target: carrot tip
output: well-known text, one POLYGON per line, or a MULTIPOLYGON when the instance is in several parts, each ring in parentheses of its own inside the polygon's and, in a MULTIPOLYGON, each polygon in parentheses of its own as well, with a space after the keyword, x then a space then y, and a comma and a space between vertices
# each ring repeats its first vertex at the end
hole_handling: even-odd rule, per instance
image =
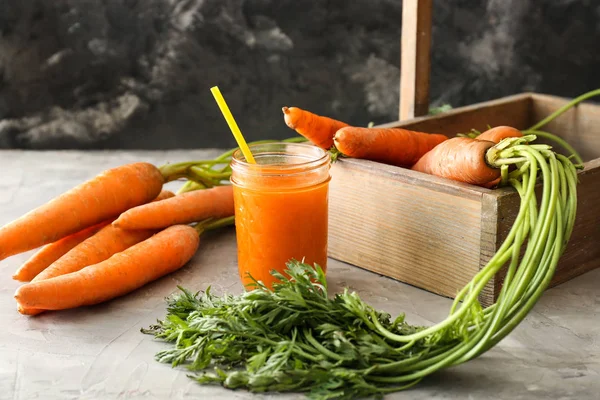
POLYGON ((17 310, 20 314, 30 316, 35 316, 43 312, 45 311, 40 309, 35 309, 25 308, 20 305, 17 305, 17 310))

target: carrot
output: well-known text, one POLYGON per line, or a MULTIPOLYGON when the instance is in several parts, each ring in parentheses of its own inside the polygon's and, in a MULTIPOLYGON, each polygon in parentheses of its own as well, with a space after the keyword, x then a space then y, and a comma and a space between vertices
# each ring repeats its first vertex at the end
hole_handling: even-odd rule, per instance
POLYGON ((148 163, 139 162, 107 170, 92 179, 77 186, 0 228, 0 260, 15 254, 24 252, 58 240, 117 215, 126 210, 154 199, 159 193, 165 180, 159 169, 148 163))
POLYGON ((221 218, 230 216, 234 214, 234 207, 232 185, 218 186, 212 188, 183 193, 169 199, 132 208, 122 214, 113 222, 114 226, 124 229, 156 229, 178 224, 185 224, 195 222, 209 218, 221 218))
POLYGON ((157 197, 152 200, 152 202, 162 201, 175 196, 175 193, 171 192, 173 191, 165 190, 161 190, 161 191, 157 197))
POLYGON ((365 159, 403 167, 411 166, 415 163, 426 153, 439 144, 447 140, 447 136, 440 134, 432 134, 407 130, 400 128, 374 128, 346 127, 337 131, 334 138, 336 148, 343 154, 349 157, 365 159))
MULTIPOLYGON (((115 220, 112 218, 78 232, 52 243, 46 245, 21 266, 13 275, 13 279, 24 282, 32 280, 37 275, 80 243, 97 233, 101 229, 108 224, 115 220)), ((158 201, 175 196, 173 192, 164 189, 153 201, 158 201)))
POLYGON ((507 126, 497 126, 486 131, 477 136, 475 139, 480 140, 484 140, 491 141, 495 143, 499 143, 503 139, 510 137, 522 137, 523 135, 520 131, 514 128, 507 126))
MULTIPOLYGON (((48 279, 58 276, 77 271, 90 265, 93 265, 107 259, 113 255, 126 249, 152 236, 158 230, 145 230, 127 231, 108 225, 99 230, 96 234, 86 239, 59 258, 36 276, 32 282, 48 279)), ((154 201, 156 201, 174 196, 173 192, 163 190, 154 201)), ((43 312, 43 310, 27 309, 18 309, 22 314, 35 315, 43 312)), ((113 221, 107 221, 108 224, 113 221)))
POLYGON ((25 284, 18 288, 14 296, 20 307, 53 310, 65 309, 95 304, 124 295, 146 284, 178 269, 188 262, 194 255, 199 245, 199 235, 195 229, 186 225, 176 225, 163 230, 150 238, 114 255, 106 260, 78 271, 50 279, 25 284))
MULTIPOLYGON (((106 260, 112 256, 129 248, 134 245, 147 239, 157 232, 156 230, 140 230, 128 231, 117 228, 111 225, 107 225, 93 236, 79 244, 37 275, 31 282, 38 282, 78 271, 87 267, 106 260)), ((43 312, 43 310, 28 310, 19 310, 22 314, 33 315, 43 312)))
POLYGON ((24 282, 30 281, 45 269, 51 264, 77 245, 93 235, 106 225, 113 221, 109 220, 92 226, 52 243, 46 245, 25 262, 13 275, 13 279, 24 282))
MULTIPOLYGON (((502 139, 513 137, 522 137, 523 135, 521 131, 509 126, 497 126, 486 131, 477 136, 475 139, 480 140, 486 140, 491 141, 495 143, 499 143, 502 139)), ((487 188, 492 188, 496 186, 500 183, 501 178, 500 177, 486 184, 482 185, 487 188)))
POLYGON ((52 264, 33 279, 33 282, 47 279, 68 273, 77 271, 81 269, 107 259, 113 255, 122 251, 148 238, 154 234, 157 230, 124 230, 108 224, 97 233, 76 246, 52 264))
POLYGON ((324 149, 329 150, 334 144, 333 138, 336 132, 342 128, 349 125, 345 123, 325 116, 320 116, 305 110, 295 107, 283 107, 284 118, 286 125, 310 141, 315 145, 324 149))
POLYGON ((484 186, 499 178, 501 173, 499 169, 488 166, 485 160, 485 156, 488 149, 495 145, 495 142, 474 139, 463 137, 455 137, 443 142, 427 153, 410 169, 470 184, 484 186))

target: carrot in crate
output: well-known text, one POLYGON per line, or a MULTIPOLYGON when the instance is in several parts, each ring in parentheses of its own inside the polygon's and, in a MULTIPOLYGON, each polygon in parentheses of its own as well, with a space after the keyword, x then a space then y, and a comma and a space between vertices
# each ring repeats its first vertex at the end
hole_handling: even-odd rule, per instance
POLYGON ((407 167, 413 165, 426 153, 442 142, 448 140, 447 136, 440 134, 417 132, 399 128, 378 128, 344 127, 335 133, 334 142, 337 150, 346 156, 351 157, 370 160, 403 167, 407 167))
POLYGON ((286 125, 310 141, 317 146, 327 150, 331 149, 334 144, 334 136, 337 131, 342 128, 349 125, 345 123, 325 116, 320 116, 297 107, 283 107, 284 118, 286 125))
POLYGON ((486 162, 486 152, 496 144, 491 141, 473 139, 465 137, 455 137, 441 143, 423 156, 411 169, 422 172, 470 184, 483 186, 491 183, 500 178, 501 169, 489 166, 486 162))
POLYGON ((495 143, 499 143, 503 139, 511 137, 522 137, 523 135, 520 130, 514 128, 509 126, 497 126, 486 131, 475 137, 475 139, 480 140, 484 140, 491 141, 495 143))

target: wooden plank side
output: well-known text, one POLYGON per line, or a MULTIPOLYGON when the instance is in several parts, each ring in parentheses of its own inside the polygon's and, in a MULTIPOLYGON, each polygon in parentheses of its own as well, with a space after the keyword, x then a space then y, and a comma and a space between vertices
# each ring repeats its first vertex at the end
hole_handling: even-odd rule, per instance
POLYGON ((346 163, 335 163, 332 169, 330 200, 330 218, 329 255, 333 258, 379 273, 444 296, 453 297, 473 276, 478 271, 479 261, 481 207, 480 200, 442 193, 432 188, 424 187, 373 173, 346 163))
MULTIPOLYGON (((585 162, 600 157, 600 105, 589 103, 581 103, 577 107, 573 108, 561 115, 541 129, 557 135, 567 140, 581 155, 585 162)), ((532 119, 535 121, 540 121, 570 101, 570 99, 547 95, 538 94, 534 94, 532 105, 532 119)), ((559 146, 555 146, 555 151, 563 151, 559 146)))
POLYGON ((366 160, 347 158, 341 158, 333 165, 342 165, 347 169, 353 169, 362 171, 367 174, 371 174, 379 177, 383 179, 389 179, 417 186, 431 189, 441 193, 459 196, 468 199, 480 201, 482 194, 494 193, 493 190, 466 184, 408 169, 366 160))
MULTIPOLYGON (((483 268, 496 253, 498 246, 498 221, 499 215, 498 213, 499 197, 496 193, 486 194, 482 197, 481 228, 481 239, 479 252, 480 268, 483 268)), ((484 288, 479 297, 480 303, 484 306, 489 306, 495 301, 496 289, 495 278, 484 288)))
POLYGON ((445 113, 433 116, 425 116, 403 121, 396 121, 381 125, 378 127, 403 127, 409 129, 432 133, 442 133, 450 136, 476 129, 482 131, 486 130, 487 126, 510 125, 523 130, 532 124, 530 110, 532 101, 531 94, 526 93, 500 99, 455 109, 445 113))
POLYGON ((600 158, 586 163, 586 169, 578 174, 580 182, 578 186, 578 207, 574 230, 572 236, 565 252, 561 258, 556 273, 552 282, 552 286, 562 283, 593 269, 600 267, 600 158))
POLYGON ((432 18, 432 0, 403 0, 402 17, 400 85, 399 119, 403 120, 427 114, 429 109, 430 69, 431 34, 432 18))
MULTIPOLYGON (((496 251, 503 243, 512 227, 518 213, 520 205, 520 198, 517 192, 510 189, 506 189, 503 194, 497 197, 497 204, 496 208, 497 212, 496 221, 497 221, 496 234, 496 251)), ((507 266, 504 266, 496 275, 493 282, 490 286, 490 290, 492 290, 491 296, 487 296, 485 305, 488 306, 495 301, 502 287, 502 284, 507 270, 507 266)), ((523 254, 524 250, 520 253, 523 254)), ((480 266, 483 267, 484 263, 480 266)))

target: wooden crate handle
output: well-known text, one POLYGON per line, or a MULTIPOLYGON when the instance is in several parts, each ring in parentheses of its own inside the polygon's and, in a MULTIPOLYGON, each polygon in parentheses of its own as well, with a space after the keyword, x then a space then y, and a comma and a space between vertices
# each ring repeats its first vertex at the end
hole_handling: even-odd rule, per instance
POLYGON ((427 114, 429 110, 429 99, 431 55, 432 0, 403 0, 402 13, 401 46, 401 63, 400 88, 399 119, 403 120, 427 114))

